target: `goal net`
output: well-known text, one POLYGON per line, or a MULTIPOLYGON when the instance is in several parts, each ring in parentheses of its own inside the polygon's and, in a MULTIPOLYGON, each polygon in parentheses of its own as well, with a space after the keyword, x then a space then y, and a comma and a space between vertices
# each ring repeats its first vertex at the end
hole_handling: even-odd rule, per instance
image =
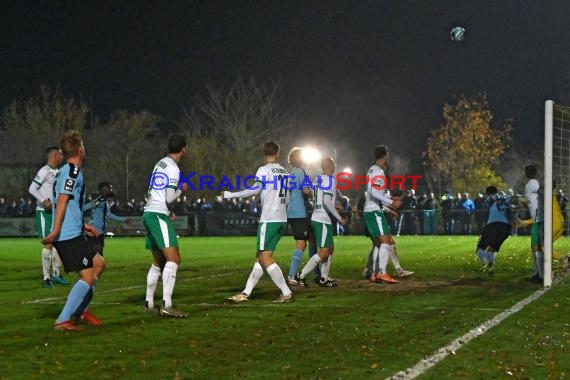
MULTIPOLYGON (((570 107, 561 106, 556 104, 549 99, 545 104, 545 132, 544 183, 544 286, 551 286, 552 282, 553 238, 553 210, 552 203, 556 193, 553 194, 553 180, 555 181, 556 187, 555 191, 561 191, 561 194, 570 194, 570 107)), ((564 231, 566 234, 568 226, 566 221, 564 221, 564 231)))

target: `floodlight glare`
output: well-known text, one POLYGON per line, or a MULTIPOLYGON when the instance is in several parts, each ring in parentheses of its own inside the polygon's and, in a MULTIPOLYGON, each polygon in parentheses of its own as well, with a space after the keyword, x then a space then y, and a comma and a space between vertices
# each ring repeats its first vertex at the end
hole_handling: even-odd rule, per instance
POLYGON ((319 161, 321 158, 321 153, 317 150, 313 148, 304 148, 302 153, 302 157, 304 161, 308 164, 312 164, 319 161))

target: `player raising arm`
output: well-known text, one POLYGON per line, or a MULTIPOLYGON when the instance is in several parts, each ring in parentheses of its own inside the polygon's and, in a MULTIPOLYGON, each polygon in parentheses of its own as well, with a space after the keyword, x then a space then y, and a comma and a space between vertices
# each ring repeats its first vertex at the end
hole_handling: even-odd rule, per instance
POLYGON ((279 154, 279 145, 272 141, 264 143, 263 148, 266 164, 257 169, 254 185, 250 188, 242 191, 233 193, 225 190, 222 195, 225 199, 240 198, 260 194, 262 211, 257 232, 256 255, 256 260, 248 279, 245 288, 242 292, 226 298, 236 303, 248 301, 254 288, 262 277, 265 270, 276 285, 281 291, 280 297, 274 301, 279 303, 294 302, 294 296, 287 284, 280 268, 273 258, 273 252, 285 231, 287 224, 288 181, 289 173, 277 162, 279 154))
POLYGON ((480 259, 483 265, 479 272, 481 276, 489 275, 490 276, 494 275, 496 253, 497 254, 504 241, 509 237, 512 227, 510 223, 511 218, 510 207, 510 201, 507 196, 499 193, 496 187, 492 186, 486 187, 487 202, 490 206, 488 220, 478 241, 476 254, 480 259))
POLYGON ((94 236, 91 234, 87 234, 87 239, 94 255, 93 259, 94 267, 94 273, 97 281, 100 278, 106 266, 103 256, 103 251, 105 243, 106 222, 109 219, 116 222, 125 223, 129 223, 130 219, 113 214, 109 209, 107 202, 114 197, 114 193, 112 185, 108 182, 101 182, 98 186, 100 194, 97 198, 90 202, 86 203, 83 207, 84 212, 92 210, 90 221, 89 223, 97 230, 100 236, 94 236))

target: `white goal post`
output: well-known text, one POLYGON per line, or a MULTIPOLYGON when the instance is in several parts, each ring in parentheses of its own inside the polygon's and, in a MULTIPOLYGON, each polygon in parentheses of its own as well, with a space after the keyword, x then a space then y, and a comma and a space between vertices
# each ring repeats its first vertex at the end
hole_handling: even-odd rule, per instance
POLYGON ((545 103, 545 127, 544 160, 544 236, 544 244, 543 248, 544 260, 544 274, 543 283, 546 288, 552 285, 552 245, 553 241, 552 236, 553 226, 552 213, 552 195, 553 188, 552 184, 553 174, 553 116, 554 102, 548 99, 545 103))
MULTIPOLYGON (((553 251, 553 233, 554 229, 553 202, 553 182, 556 181, 556 187, 563 192, 561 195, 570 193, 570 108, 556 104, 551 100, 545 101, 544 158, 544 244, 543 248, 544 258, 544 286, 548 287, 552 285, 553 251)), ((568 221, 565 220, 563 228, 564 235, 568 234, 568 221)), ((566 213, 562 210, 564 218, 566 218, 566 213)), ((555 228, 560 230, 560 225, 555 228)), ((568 201, 564 200, 564 204, 568 201)))

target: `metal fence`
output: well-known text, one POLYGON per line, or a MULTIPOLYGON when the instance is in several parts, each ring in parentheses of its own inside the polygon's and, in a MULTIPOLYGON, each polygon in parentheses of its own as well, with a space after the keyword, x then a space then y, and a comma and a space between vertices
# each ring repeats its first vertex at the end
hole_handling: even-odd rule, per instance
MULTIPOLYGON (((446 212, 439 210, 408 210, 400 212, 398 217, 391 219, 392 234, 397 236, 402 235, 479 235, 485 226, 488 216, 487 211, 476 211, 468 213, 460 210, 453 210, 446 212)), ((178 213, 174 223, 177 233, 181 236, 250 236, 256 234, 258 223, 258 216, 243 212, 225 211, 197 211, 186 213, 178 213)), ((0 221, 0 237, 26 237, 37 236, 34 217, 2 217, 0 221)), ((107 232, 114 235, 123 236, 141 236, 145 234, 141 213, 134 215, 124 215, 130 219, 130 223, 117 223, 110 221, 107 225, 107 232)), ((333 222, 333 231, 339 235, 364 235, 364 225, 360 213, 355 211, 347 218, 350 223, 346 226, 340 226, 333 222)), ((528 227, 520 229, 513 227, 512 235, 526 235, 530 232, 528 227)), ((514 211, 514 216, 523 219, 528 218, 528 212, 524 209, 514 211)), ((568 221, 564 212, 565 226, 565 235, 568 236, 568 221)))

